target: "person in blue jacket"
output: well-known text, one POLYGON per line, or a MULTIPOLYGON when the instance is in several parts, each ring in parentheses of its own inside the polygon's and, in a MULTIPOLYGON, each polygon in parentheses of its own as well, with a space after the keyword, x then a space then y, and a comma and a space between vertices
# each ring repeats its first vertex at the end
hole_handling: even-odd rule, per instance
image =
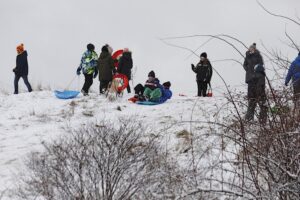
POLYGON ((292 62, 288 71, 288 73, 285 80, 285 84, 287 87, 289 83, 292 78, 292 82, 294 93, 294 95, 295 99, 299 99, 300 95, 300 53, 299 51, 298 55, 294 61, 292 62))
POLYGON ((171 84, 168 80, 168 82, 163 83, 162 87, 160 87, 162 94, 158 101, 158 103, 163 103, 165 102, 172 97, 172 91, 170 89, 171 84))

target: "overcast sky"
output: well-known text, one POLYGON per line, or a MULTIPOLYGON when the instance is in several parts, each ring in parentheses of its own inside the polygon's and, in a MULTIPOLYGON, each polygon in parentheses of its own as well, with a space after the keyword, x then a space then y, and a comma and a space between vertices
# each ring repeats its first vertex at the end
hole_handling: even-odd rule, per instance
MULTIPOLYGON (((202 34, 229 34, 238 38, 249 46, 252 42, 257 42, 260 49, 260 41, 271 48, 279 48, 292 60, 298 53, 282 44, 282 40, 286 40, 284 33, 285 25, 292 36, 299 36, 299 27, 280 19, 269 15, 260 8, 255 0, 134 0, 112 0, 108 1, 94 0, 0 0, 0 53, 1 57, 0 62, 1 71, 0 76, 0 87, 12 91, 14 75, 12 69, 15 65, 16 52, 15 48, 20 43, 24 43, 29 55, 29 79, 34 86, 40 83, 45 86, 50 85, 52 89, 65 87, 74 77, 82 54, 86 49, 86 44, 92 42, 96 47, 96 52, 100 53, 101 47, 106 43, 110 44, 115 50, 127 47, 132 50, 134 65, 136 69, 134 83, 144 82, 149 71, 153 69, 162 82, 170 80, 174 91, 182 93, 186 91, 196 91, 195 75, 191 70, 190 63, 198 63, 198 57, 190 56, 190 52, 168 46, 157 39, 163 37, 202 34)), ((243 62, 242 58, 234 50, 223 42, 216 40, 212 40, 197 51, 197 55, 206 50, 211 61, 233 57, 243 62)), ((244 84, 244 72, 241 66, 233 62, 214 62, 213 67, 219 71, 230 85, 239 85, 244 84)), ((300 7, 300 0, 260 0, 264 5, 273 12, 295 18, 300 7)), ((209 38, 197 37, 186 39, 168 41, 191 49, 196 49, 209 38)), ((214 74, 212 81, 214 87, 222 86, 221 79, 214 74)), ((98 92, 99 80, 95 79, 93 89, 98 92)), ((20 85, 24 90, 24 83, 20 81, 20 85)), ((243 54, 246 50, 239 46, 243 54)), ((75 82, 71 87, 76 88, 75 82)))

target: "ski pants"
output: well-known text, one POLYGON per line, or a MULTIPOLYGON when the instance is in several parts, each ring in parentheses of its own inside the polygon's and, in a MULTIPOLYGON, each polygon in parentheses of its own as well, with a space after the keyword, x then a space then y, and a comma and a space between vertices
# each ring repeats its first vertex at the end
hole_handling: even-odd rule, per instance
POLYGON ((20 78, 22 77, 23 80, 29 92, 33 91, 32 90, 32 88, 28 80, 28 79, 27 75, 15 75, 14 84, 14 94, 18 94, 18 83, 20 78))
POLYGON ((93 74, 84 74, 85 78, 85 80, 82 90, 86 93, 90 92, 89 91, 90 86, 93 84, 93 74))

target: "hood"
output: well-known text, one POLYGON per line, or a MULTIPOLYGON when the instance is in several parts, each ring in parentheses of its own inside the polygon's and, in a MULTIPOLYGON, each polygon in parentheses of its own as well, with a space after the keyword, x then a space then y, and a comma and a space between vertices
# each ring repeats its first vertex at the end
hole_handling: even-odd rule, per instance
POLYGON ((102 51, 99 58, 102 59, 109 57, 111 55, 107 52, 103 51, 103 53, 102 51))
POLYGON ((297 56, 295 60, 295 62, 300 63, 300 56, 297 56))

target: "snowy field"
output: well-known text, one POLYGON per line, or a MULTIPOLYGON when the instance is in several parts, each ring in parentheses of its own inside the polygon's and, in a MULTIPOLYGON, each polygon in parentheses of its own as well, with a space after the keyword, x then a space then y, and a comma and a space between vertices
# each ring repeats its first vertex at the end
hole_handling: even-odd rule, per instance
POLYGON ((115 120, 120 117, 130 117, 141 120, 146 124, 158 131, 169 133, 162 138, 167 146, 175 155, 182 153, 178 146, 180 142, 175 133, 184 130, 190 130, 192 125, 186 122, 191 120, 204 121, 212 121, 220 117, 220 110, 226 110, 227 106, 225 97, 197 98, 190 94, 186 96, 180 96, 174 93, 172 99, 163 104, 154 106, 147 106, 137 105, 126 101, 132 95, 126 94, 121 98, 114 102, 110 102, 103 96, 92 93, 88 97, 84 97, 80 94, 77 98, 69 100, 63 100, 57 99, 52 91, 40 91, 42 92, 23 93, 16 95, 0 95, 0 179, 0 192, 13 188, 18 178, 15 174, 22 170, 24 166, 24 159, 29 152, 37 150, 41 150, 41 145, 44 140, 48 142, 65 132, 65 128, 70 127, 76 128, 88 123, 103 119, 115 120))

